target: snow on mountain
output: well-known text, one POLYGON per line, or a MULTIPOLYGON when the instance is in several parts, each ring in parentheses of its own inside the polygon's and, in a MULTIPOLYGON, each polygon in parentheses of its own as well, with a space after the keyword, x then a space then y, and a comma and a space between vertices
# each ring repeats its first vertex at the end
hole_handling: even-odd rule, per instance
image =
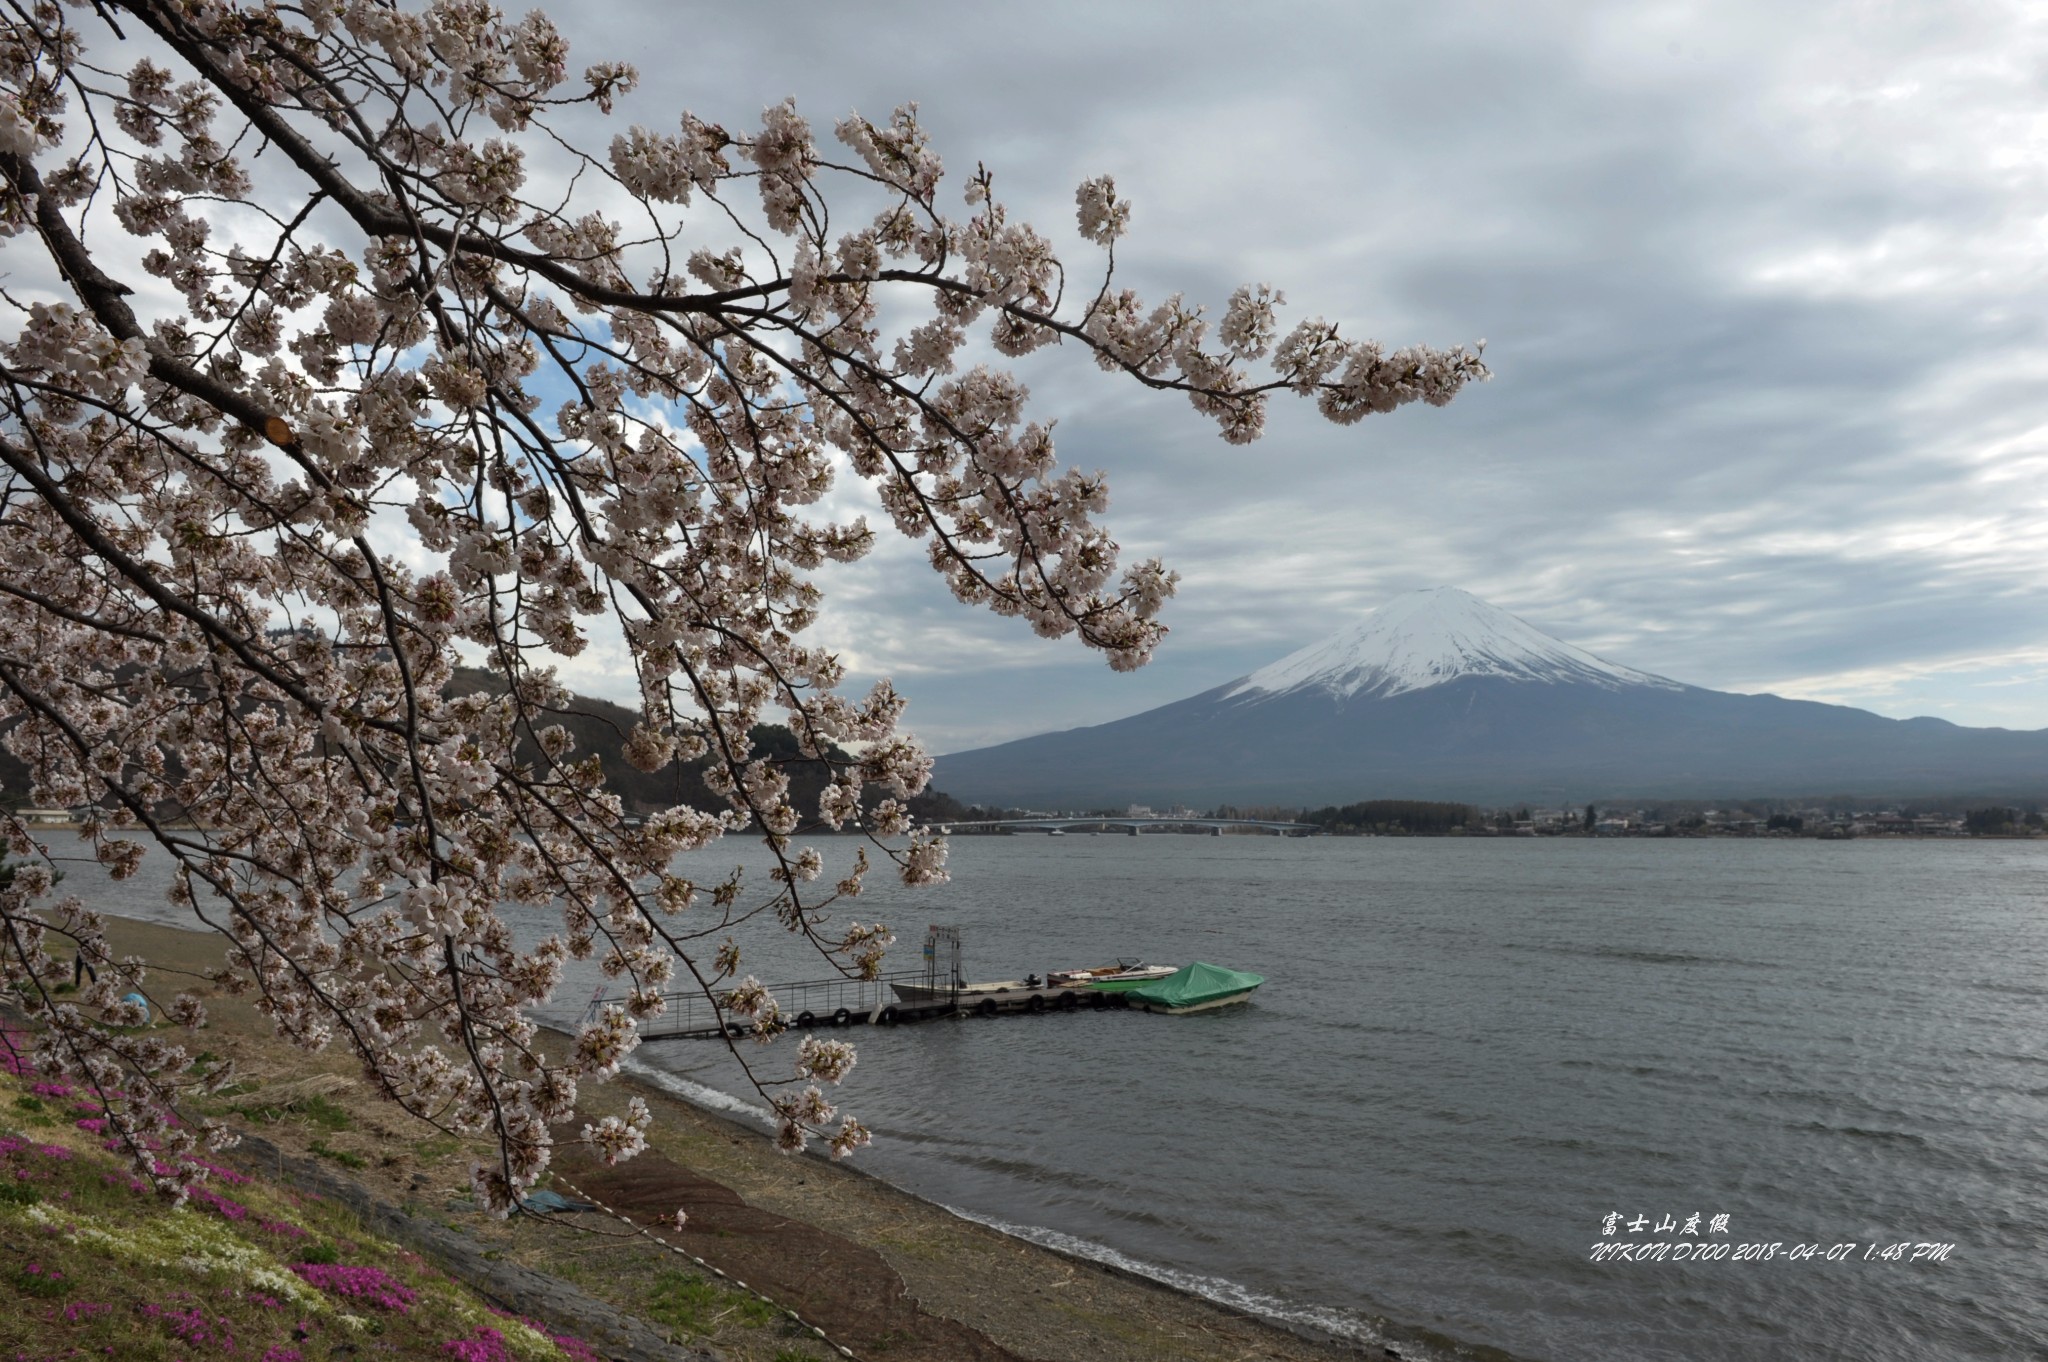
POLYGON ((1048 733, 938 758, 934 782, 962 802, 1014 808, 1073 809, 1180 803, 1308 807, 1378 798, 1452 800, 1498 807, 1573 798, 1634 800, 1805 797, 1840 792, 1901 799, 1997 793, 2001 802, 2029 802, 2048 787, 2048 734, 1960 728, 1934 719, 1895 720, 1841 706, 1720 692, 1621 667, 1561 641, 1462 591, 1441 588, 1400 597, 1344 633, 1213 689, 1101 725, 1048 733))
POLYGON ((1460 589, 1445 587, 1406 593, 1371 614, 1358 625, 1256 670, 1221 696, 1256 701, 1288 693, 1323 691, 1337 698, 1382 698, 1424 689, 1467 676, 1488 676, 1550 684, 1590 684, 1608 689, 1637 686, 1671 690, 1686 689, 1678 682, 1618 665, 1548 635, 1511 614, 1460 589))

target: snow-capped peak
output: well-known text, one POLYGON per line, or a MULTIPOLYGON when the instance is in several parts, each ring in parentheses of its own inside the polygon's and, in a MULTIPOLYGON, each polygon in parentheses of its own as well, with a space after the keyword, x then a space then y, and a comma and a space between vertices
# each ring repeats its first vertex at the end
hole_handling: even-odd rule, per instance
POLYGON ((1441 684, 1465 676, 1488 676, 1550 684, 1591 684, 1612 690, 1631 685, 1683 690, 1678 682, 1617 665, 1546 634, 1513 615, 1456 588, 1442 587, 1400 595, 1352 628, 1265 666, 1233 686, 1224 697, 1263 696, 1314 689, 1339 697, 1386 697, 1441 684))

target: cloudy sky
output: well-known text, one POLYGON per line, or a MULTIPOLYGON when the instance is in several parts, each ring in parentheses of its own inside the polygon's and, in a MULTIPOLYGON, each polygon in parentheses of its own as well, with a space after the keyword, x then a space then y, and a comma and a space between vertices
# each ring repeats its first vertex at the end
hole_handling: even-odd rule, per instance
MULTIPOLYGON (((1038 5, 965 21, 959 4, 680 6, 554 4, 580 62, 623 54, 643 69, 629 115, 668 128, 682 107, 737 128, 788 94, 819 124, 915 99, 954 177, 985 161, 1010 207, 1079 255, 1071 195, 1083 177, 1108 172, 1137 206, 1120 267, 1148 299, 1177 289, 1219 306, 1238 283, 1268 281, 1289 294, 1290 319, 1317 312, 1393 344, 1485 341, 1497 378, 1444 410, 1410 409, 1340 429, 1282 402, 1261 444, 1230 448, 1182 402, 1109 379, 1070 348, 1028 371, 1040 416, 1056 416, 1063 459, 1111 475, 1113 528, 1129 556, 1160 554, 1184 576, 1169 639, 1151 668, 1116 676, 1094 655, 954 604, 905 543, 823 579, 833 605, 824 629, 862 678, 888 674, 913 698, 912 724, 937 752, 1114 718, 1213 686, 1345 626, 1401 590, 1457 584, 1610 659, 1693 683, 2012 727, 2048 727, 2048 278, 2048 10, 2028 4, 1610 4, 1236 6, 1143 3, 1038 5)), ((597 648, 571 679, 610 691, 597 648)))

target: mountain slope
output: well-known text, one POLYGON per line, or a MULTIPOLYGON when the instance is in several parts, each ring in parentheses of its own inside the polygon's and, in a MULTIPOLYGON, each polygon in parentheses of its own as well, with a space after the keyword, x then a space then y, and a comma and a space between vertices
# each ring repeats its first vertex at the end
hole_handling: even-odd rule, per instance
POLYGON ((1965 791, 2020 795, 2048 789, 2048 733, 1962 728, 1937 719, 1893 720, 1847 707, 1707 690, 1605 662, 1462 592, 1445 590, 1402 596, 1351 630, 1208 692, 1109 724, 1043 735, 939 758, 934 784, 961 800, 1029 807, 1104 807, 1130 803, 1324 804, 1373 797, 1436 798, 1488 803, 1845 793, 1904 795, 1965 791))
POLYGON ((1317 691, 1339 698, 1384 698, 1445 683, 1468 675, 1548 683, 1582 683, 1610 690, 1628 686, 1683 689, 1678 683, 1614 664, 1541 632, 1509 613, 1454 587, 1408 593, 1371 614, 1358 626, 1274 662, 1227 688, 1225 698, 1317 691))

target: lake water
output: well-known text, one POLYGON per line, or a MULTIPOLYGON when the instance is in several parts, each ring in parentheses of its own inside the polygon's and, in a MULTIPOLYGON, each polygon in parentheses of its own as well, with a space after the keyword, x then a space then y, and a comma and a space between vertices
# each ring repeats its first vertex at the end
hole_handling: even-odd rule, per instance
MULTIPOLYGON (((1174 964, 1197 958, 1269 977, 1250 1005, 1185 1017, 1086 1012, 853 1031, 862 1059, 840 1095, 878 1134, 860 1163, 910 1190, 1001 1227, 1127 1265, 1244 1306, 1426 1357, 1499 1350, 1520 1360, 1844 1359, 1877 1362, 2048 1356, 2048 844, 1319 839, 1073 836, 955 839, 952 885, 913 894, 878 881, 858 915, 892 922, 906 967, 928 921, 961 926, 970 977, 1006 977, 1133 956, 1174 964), (1673 1244, 1661 1261, 1590 1261, 1598 1244, 1673 1244)), ((636 1057, 697 1096, 745 1093, 721 1045, 663 1041, 636 1057)), ((112 910, 168 919, 154 867, 137 885, 96 886, 89 866, 73 881, 112 910)), ((821 973, 776 941, 746 966, 768 980, 821 973)), ((564 986, 563 1016, 579 1013, 595 975, 564 986)))

